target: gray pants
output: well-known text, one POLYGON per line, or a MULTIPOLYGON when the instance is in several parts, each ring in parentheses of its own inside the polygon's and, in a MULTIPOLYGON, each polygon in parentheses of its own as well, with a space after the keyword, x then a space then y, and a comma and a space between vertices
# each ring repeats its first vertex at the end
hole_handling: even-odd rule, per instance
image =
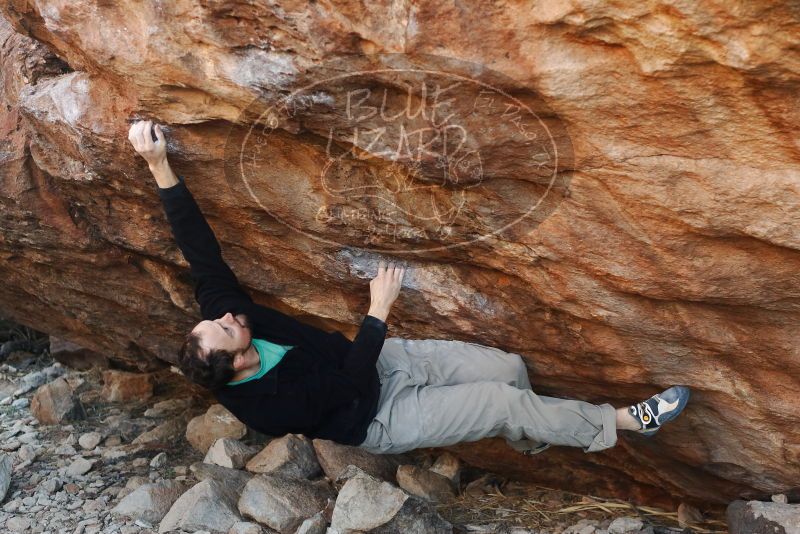
POLYGON ((522 450, 533 447, 537 442, 580 447, 587 453, 613 447, 617 442, 615 408, 609 404, 596 405, 582 401, 540 396, 532 391, 525 364, 519 355, 494 348, 460 341, 387 338, 377 363, 381 389, 377 414, 368 428, 366 440, 359 446, 373 453, 398 453, 421 447, 435 447, 473 441, 488 437, 501 436, 515 449, 522 450))

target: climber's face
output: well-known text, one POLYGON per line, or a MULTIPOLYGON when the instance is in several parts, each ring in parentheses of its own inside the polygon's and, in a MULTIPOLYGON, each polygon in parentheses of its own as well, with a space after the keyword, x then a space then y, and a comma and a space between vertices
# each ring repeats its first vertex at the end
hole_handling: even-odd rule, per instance
POLYGON ((207 355, 209 350, 224 350, 235 354, 244 352, 249 348, 252 341, 252 334, 250 321, 246 315, 241 314, 234 316, 231 312, 218 319, 201 321, 191 332, 201 335, 201 344, 207 355))

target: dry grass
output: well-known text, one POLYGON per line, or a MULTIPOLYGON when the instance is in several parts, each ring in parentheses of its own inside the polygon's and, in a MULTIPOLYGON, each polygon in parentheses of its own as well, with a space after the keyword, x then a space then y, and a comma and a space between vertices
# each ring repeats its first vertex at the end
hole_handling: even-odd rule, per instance
MULTIPOLYGON (((623 501, 586 496, 526 484, 505 496, 498 487, 493 492, 480 495, 463 494, 452 503, 438 505, 437 509, 446 519, 455 524, 486 525, 498 523, 532 529, 563 529, 583 519, 602 521, 624 516, 641 518, 643 524, 681 529, 676 512, 668 512, 654 508, 634 505, 623 501)), ((692 532, 700 534, 723 534, 727 532, 725 522, 718 519, 711 519, 691 526, 692 532)))

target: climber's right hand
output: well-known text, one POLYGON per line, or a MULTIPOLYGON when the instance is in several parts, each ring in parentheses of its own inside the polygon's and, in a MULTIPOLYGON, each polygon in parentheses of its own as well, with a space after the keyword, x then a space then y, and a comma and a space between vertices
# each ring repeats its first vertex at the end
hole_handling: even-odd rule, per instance
POLYGON ((153 129, 151 120, 145 121, 141 120, 133 123, 130 128, 128 138, 137 153, 141 155, 147 162, 151 169, 158 167, 164 163, 167 157, 166 150, 166 140, 159 124, 153 129), (153 130, 157 138, 154 142, 152 135, 153 130))
POLYGON ((385 322, 388 316, 391 307, 399 294, 405 269, 390 262, 388 267, 382 259, 379 263, 377 275, 370 283, 371 303, 368 314, 380 319, 385 322))

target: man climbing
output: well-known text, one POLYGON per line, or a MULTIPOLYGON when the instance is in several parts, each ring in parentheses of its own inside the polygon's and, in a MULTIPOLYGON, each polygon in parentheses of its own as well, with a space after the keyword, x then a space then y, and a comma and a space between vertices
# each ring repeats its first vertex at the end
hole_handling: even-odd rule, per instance
POLYGON ((689 397, 688 387, 675 386, 626 408, 536 395, 531 389, 526 366, 519 355, 469 342, 386 338, 386 320, 400 290, 405 268, 380 262, 376 276, 370 283, 371 304, 352 343, 339 332, 328 333, 266 306, 254 303, 223 259, 217 240, 181 177, 174 174, 167 160, 165 137, 159 125, 140 120, 131 125, 128 137, 134 148, 148 163, 176 241, 188 263, 203 319, 192 329, 180 350, 177 365, 188 379, 213 391, 219 402, 250 427, 271 436, 296 433, 362 447, 374 453, 397 453, 420 447, 442 446, 500 435, 514 448, 530 455, 553 445, 581 446, 586 453, 615 446, 618 428, 652 435, 682 411, 689 397))

